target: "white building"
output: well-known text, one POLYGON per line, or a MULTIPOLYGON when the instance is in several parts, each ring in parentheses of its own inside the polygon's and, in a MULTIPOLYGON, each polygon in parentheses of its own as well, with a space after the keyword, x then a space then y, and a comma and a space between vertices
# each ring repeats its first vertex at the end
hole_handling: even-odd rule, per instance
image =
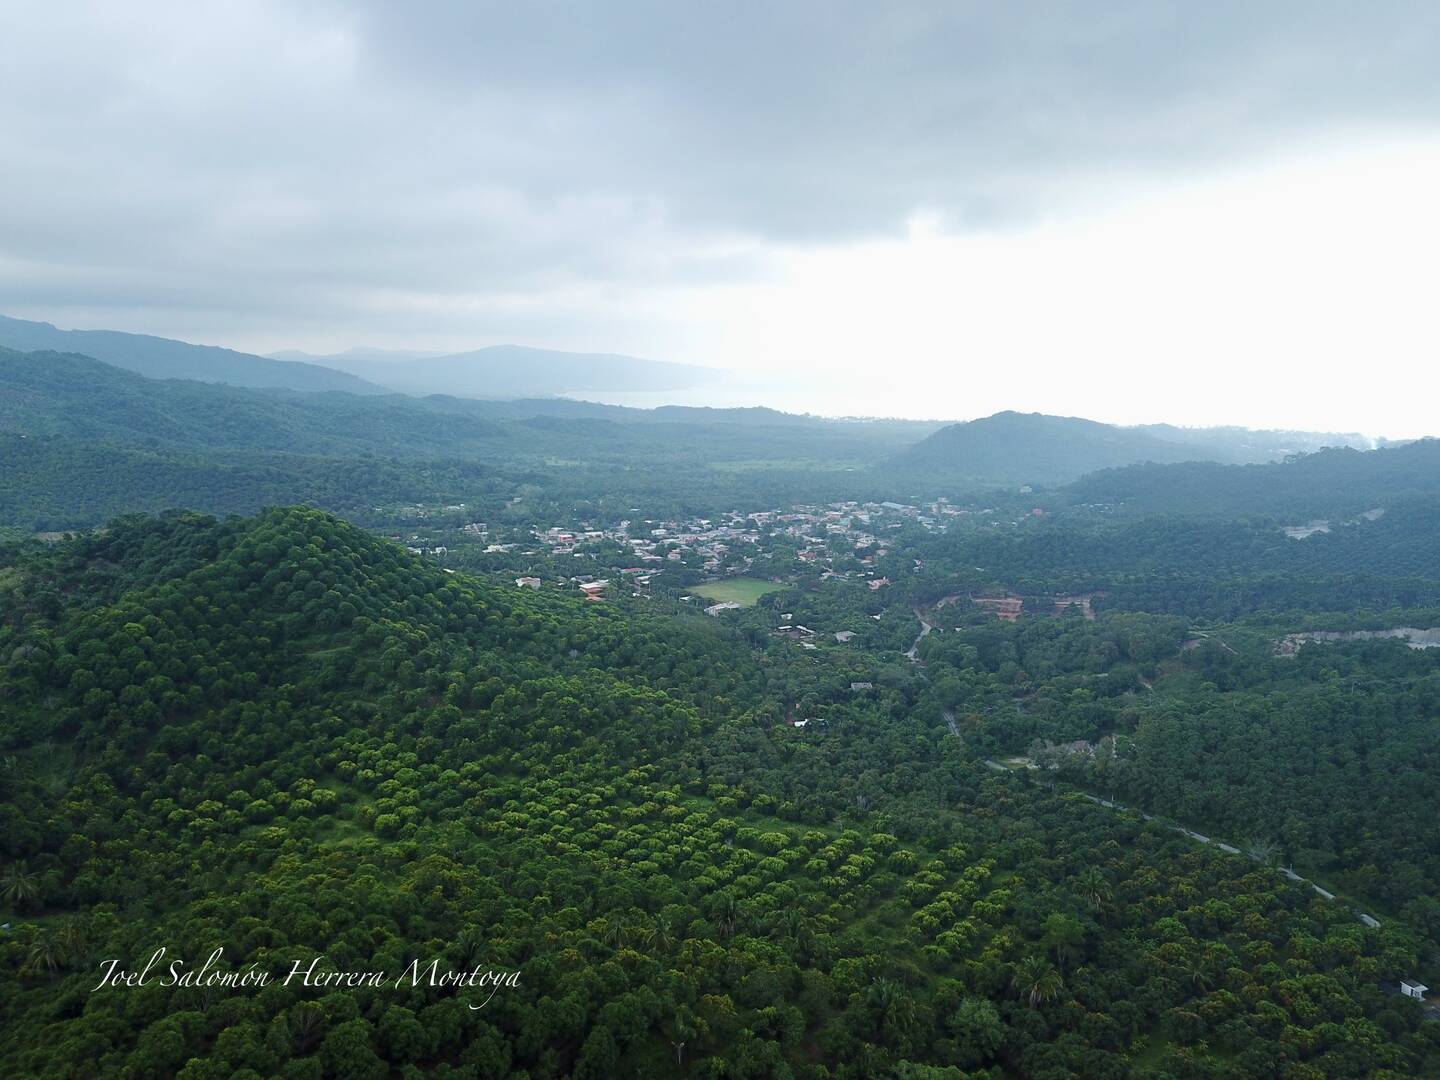
POLYGON ((1421 1001, 1425 1000, 1424 996, 1428 988, 1427 986, 1407 980, 1400 981, 1400 991, 1402 995, 1421 1001))

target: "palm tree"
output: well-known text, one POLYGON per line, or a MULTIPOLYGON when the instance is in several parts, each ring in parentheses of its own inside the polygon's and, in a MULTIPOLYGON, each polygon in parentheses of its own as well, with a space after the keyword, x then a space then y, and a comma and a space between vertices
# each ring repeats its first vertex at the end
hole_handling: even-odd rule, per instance
POLYGON ((687 1010, 682 1009, 674 1018, 671 1025, 671 1031, 670 1044, 676 1055, 677 1067, 683 1067, 683 1055, 687 1043, 697 1035, 697 1031, 687 1015, 687 1010))
POLYGON ((71 967, 83 966, 89 951, 88 928, 80 917, 72 917, 65 920, 56 931, 55 939, 60 958, 64 966, 71 967))
POLYGON ((19 910, 23 909, 40 896, 43 884, 41 875, 29 870, 26 860, 19 860, 9 865, 0 880, 0 896, 19 910))
POLYGON ((457 936, 452 950, 464 969, 469 970, 477 966, 483 957, 486 946, 486 942, 483 934, 473 928, 466 928, 457 936))
POLYGON ((729 936, 734 933, 738 923, 739 913, 738 901, 732 892, 725 891, 717 894, 711 904, 712 915, 719 933, 723 936, 729 936))
POLYGON ((913 996, 892 979, 877 978, 871 985, 867 993, 867 998, 881 1024, 881 1033, 888 1038, 901 1033, 913 1025, 916 1015, 913 996))
POLYGON ((810 917, 800 909, 792 906, 780 909, 772 913, 769 922, 771 935, 783 939, 788 939, 801 954, 808 959, 811 957, 815 939, 810 917))
POLYGON ((602 941, 618 951, 628 947, 632 940, 632 933, 630 927, 623 919, 617 917, 607 921, 602 931, 602 941))
POLYGON ((1094 911, 1098 912, 1113 899, 1114 891, 1108 880, 1098 867, 1092 865, 1084 868, 1075 878, 1074 885, 1076 895, 1087 902, 1094 911))
POLYGON ((1200 993, 1207 993, 1213 984, 1211 978, 1202 961, 1195 959, 1189 959, 1182 966, 1182 973, 1186 980, 1200 993))
POLYGON ((31 941, 27 958, 30 969, 37 971, 43 970, 52 974, 60 965, 61 957, 59 947, 53 934, 43 930, 36 933, 31 941))
POLYGON ((1022 996, 1027 996, 1031 1007, 1036 1008, 1041 1002, 1055 999, 1063 989, 1063 981, 1058 971, 1043 955, 1031 955, 1020 961, 1015 970, 1013 980, 1014 988, 1020 992, 1022 996))
POLYGON ((674 948, 676 941, 673 925, 670 919, 660 914, 654 920, 651 926, 645 933, 645 941, 647 946, 657 953, 665 953, 674 948))
POLYGON ((1054 913, 1045 920, 1042 945, 1054 952, 1056 962, 1063 973, 1067 961, 1081 954, 1084 941, 1084 929, 1077 919, 1061 913, 1054 913))

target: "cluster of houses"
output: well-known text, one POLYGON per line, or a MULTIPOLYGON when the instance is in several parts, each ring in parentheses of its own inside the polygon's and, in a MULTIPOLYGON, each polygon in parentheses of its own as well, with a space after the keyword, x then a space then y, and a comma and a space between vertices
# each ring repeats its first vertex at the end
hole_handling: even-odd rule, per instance
MULTIPOLYGON (((646 568, 662 568, 667 563, 684 561, 691 555, 698 557, 700 568, 712 572, 718 571, 736 544, 758 542, 758 530, 748 531, 732 521, 717 522, 699 517, 682 521, 644 522, 621 521, 616 528, 572 530, 556 527, 534 531, 535 537, 552 556, 573 555, 583 545, 611 542, 629 550, 636 565, 634 572, 641 575, 646 568)), ((751 559, 745 558, 740 561, 740 568, 748 566, 751 559)))
MULTIPOLYGON (((792 553, 797 561, 816 570, 821 580, 840 579, 861 582, 874 593, 893 585, 898 570, 919 572, 924 564, 900 567, 889 557, 898 531, 915 525, 930 531, 943 531, 960 518, 986 519, 1004 525, 996 510, 955 506, 943 498, 924 504, 849 501, 746 512, 733 511, 714 517, 643 519, 635 508, 631 518, 599 529, 586 522, 529 528, 529 543, 511 529, 495 536, 485 522, 469 522, 445 537, 447 544, 466 542, 488 555, 545 556, 580 560, 574 574, 561 570, 560 579, 594 601, 621 590, 643 596, 654 577, 672 566, 716 577, 752 574, 773 579, 786 572, 772 559, 792 553)), ((1007 621, 1017 620, 1025 603, 1018 595, 975 597, 977 603, 1007 621)), ((445 558, 454 549, 413 534, 407 544, 414 553, 445 558)), ((1057 612, 1070 605, 1092 618, 1088 597, 1056 597, 1057 612)), ((742 605, 721 601, 704 609, 717 616, 742 605)), ((404 507, 406 518, 431 517, 431 507, 404 507)), ((808 645, 801 627, 776 631, 808 645)), ((517 587, 539 588, 538 577, 515 578, 517 587)), ((841 628, 836 639, 844 644, 855 632, 841 628)), ((464 511, 463 503, 443 508, 448 512, 464 511)))
POLYGON ((611 528, 537 528, 532 531, 542 550, 553 556, 584 555, 584 545, 610 542, 629 550, 635 564, 634 573, 652 572, 678 561, 708 573, 741 574, 764 569, 754 565, 775 539, 785 540, 795 547, 797 560, 821 568, 822 578, 860 576, 875 590, 892 583, 888 577, 878 576, 874 568, 889 552, 888 532, 901 529, 908 520, 930 529, 944 529, 945 517, 967 513, 942 501, 923 507, 891 502, 879 503, 840 502, 824 506, 798 505, 786 510, 734 511, 717 518, 694 517, 670 520, 626 520, 611 528), (844 542, 837 550, 853 552, 861 570, 857 572, 832 568, 837 538, 844 542))
MULTIPOLYGON (((576 578, 574 582, 587 601, 599 601, 605 599, 610 583, 607 579, 591 580, 584 580, 576 578)), ((543 583, 541 578, 533 576, 522 576, 515 579, 516 587, 538 590, 543 583)))

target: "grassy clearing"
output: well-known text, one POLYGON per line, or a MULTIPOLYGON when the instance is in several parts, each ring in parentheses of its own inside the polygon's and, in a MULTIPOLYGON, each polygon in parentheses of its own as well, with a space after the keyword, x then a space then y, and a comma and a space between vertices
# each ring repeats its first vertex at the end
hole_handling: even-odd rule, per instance
POLYGON ((757 578, 740 577, 701 585, 694 588, 694 593, 719 602, 731 601, 739 603, 744 606, 753 606, 762 595, 784 588, 781 584, 757 578))

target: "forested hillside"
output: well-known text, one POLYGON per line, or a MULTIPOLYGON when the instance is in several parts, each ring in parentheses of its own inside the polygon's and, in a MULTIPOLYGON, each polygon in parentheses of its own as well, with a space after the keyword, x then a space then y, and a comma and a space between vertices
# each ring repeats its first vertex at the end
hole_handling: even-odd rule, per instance
MULTIPOLYGON (((1439 784, 1440 649, 1410 649, 1400 640, 1308 645, 1293 655, 1276 653, 1274 637, 1248 625, 1214 627, 1197 635, 1183 618, 1116 613, 1091 621, 1061 618, 1017 623, 976 622, 923 643, 939 706, 959 714, 966 741, 987 755, 1032 755, 1087 790, 1133 803, 1263 852, 1266 860, 1307 873, 1436 942, 1440 940, 1440 864, 1428 805, 1412 796, 1439 784)), ((1440 621, 1439 606, 1421 621, 1440 621)))
POLYGON ((501 490, 568 510, 583 502, 623 511, 633 506, 717 512, 739 500, 833 498, 847 491, 888 492, 890 482, 870 470, 874 463, 934 428, 908 422, 834 422, 758 409, 622 409, 556 399, 508 402, 331 393, 305 394, 221 386, 191 380, 149 379, 78 354, 0 352, 0 524, 40 531, 92 526, 120 513, 180 508, 248 513, 279 503, 307 503, 368 521, 378 504, 441 502, 480 504, 501 490))
POLYGON ((387 391, 349 373, 314 364, 272 359, 214 346, 198 345, 166 338, 104 330, 60 330, 50 324, 0 316, 0 347, 20 351, 49 351, 84 354, 147 377, 158 379, 190 379, 244 387, 283 388, 301 391, 340 391, 358 394, 383 393, 387 391))
POLYGON ((6 747, 5 897, 14 927, 2 940, 5 1071, 24 1075, 379 1076, 409 1065, 447 1075, 961 1076, 990 1067, 1031 1076, 1120 1076, 1144 1068, 1205 1073, 1224 1061, 1248 1075, 1411 1075, 1435 1058, 1418 1009, 1378 988, 1418 963, 1419 943, 1398 924, 1367 931, 1350 912, 1244 858, 1230 857, 975 761, 942 725, 911 712, 921 685, 834 707, 818 732, 785 723, 786 704, 823 682, 824 658, 763 658, 713 620, 676 618, 640 601, 600 605, 452 576, 322 513, 289 509, 225 523, 194 515, 117 520, 102 534, 46 548, 8 548, 3 559, 6 747), (402 970, 415 956, 521 972, 482 1008, 464 988, 143 987, 92 993, 100 957, 145 957, 161 942, 194 965, 222 945, 225 967, 286 970, 323 950, 336 970, 402 970))
POLYGON ((1060 484, 1095 470, 1141 462, 1179 462, 1211 458, 1208 448, 1169 441, 1143 430, 1120 428, 1079 418, 1003 412, 986 418, 944 427, 897 458, 896 465, 918 472, 937 474, 964 482, 986 477, 1009 484, 1060 484))
POLYGON ((1279 519, 1262 517, 1234 520, 1216 516, 1194 519, 1176 514, 1118 518, 1080 514, 1033 518, 1015 530, 958 529, 919 541, 916 549, 927 557, 925 575, 936 595, 952 590, 957 580, 979 586, 995 584, 1026 594, 1099 592, 1104 607, 1222 619, 1263 612, 1328 612, 1353 615, 1395 608, 1440 606, 1440 497, 1433 495, 1394 505, 1375 520, 1361 518, 1299 540, 1286 536, 1279 519))
POLYGON ((1144 464, 1100 471, 1068 486, 1066 496, 1080 503, 1101 503, 1132 515, 1172 513, 1200 516, 1287 515, 1298 521, 1308 517, 1353 516, 1394 501, 1434 494, 1440 471, 1440 440, 1431 438, 1368 452, 1347 448, 1329 448, 1288 461, 1235 467, 1195 461, 1168 465, 1144 464))

